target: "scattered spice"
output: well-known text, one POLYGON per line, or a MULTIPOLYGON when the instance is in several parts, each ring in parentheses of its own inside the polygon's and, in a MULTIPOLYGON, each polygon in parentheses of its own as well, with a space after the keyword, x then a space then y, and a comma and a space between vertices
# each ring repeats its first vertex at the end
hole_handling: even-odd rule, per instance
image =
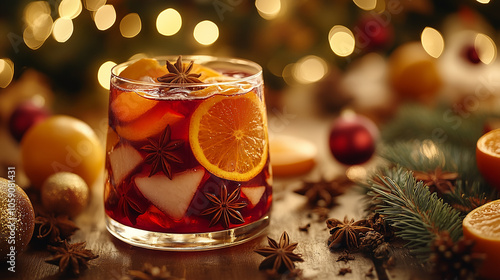
POLYGON ((300 254, 293 253, 299 243, 294 243, 290 244, 289 236, 285 230, 280 238, 279 243, 267 236, 269 246, 261 248, 256 249, 255 252, 265 257, 266 257, 262 262, 259 267, 260 270, 264 270, 271 269, 278 273, 291 272, 295 270, 295 266, 294 262, 304 262, 300 254))
POLYGON ((384 242, 379 245, 373 250, 373 256, 377 259, 387 259, 391 257, 392 253, 391 247, 389 243, 385 242, 384 242))
POLYGON ((346 263, 351 260, 355 260, 355 257, 350 254, 349 251, 345 250, 342 252, 341 252, 337 259, 337 262, 341 261, 345 261, 343 262, 346 263))
POLYGON ((142 269, 143 270, 130 270, 129 269, 128 274, 133 277, 132 280, 180 280, 185 278, 179 278, 171 275, 164 264, 162 267, 153 266, 153 265, 149 263, 145 263, 142 269))
POLYGON ((395 234, 395 232, 394 228, 387 223, 383 215, 382 215, 378 213, 372 213, 371 215, 367 217, 366 222, 367 220, 367 226, 371 228, 375 231, 383 235, 384 239, 384 240, 388 241, 394 238, 395 234))
POLYGON ((177 140, 171 141, 171 129, 169 124, 161 134, 158 140, 148 138, 150 144, 144 146, 140 149, 148 153, 145 159, 146 163, 152 164, 152 168, 150 172, 149 177, 160 171, 164 173, 169 179, 172 179, 172 174, 170 162, 183 163, 182 159, 173 153, 173 151, 180 148, 184 144, 183 140, 177 140))
POLYGON ((75 231, 79 229, 74 222, 69 219, 67 215, 58 215, 56 216, 53 214, 40 213, 35 219, 35 235, 38 240, 45 242, 48 244, 54 244, 59 242, 65 240, 73 235, 75 231))
POLYGON ((359 233, 366 232, 372 230, 372 229, 366 226, 366 220, 360 220, 355 222, 354 219, 349 220, 346 215, 343 222, 337 219, 332 218, 327 220, 326 223, 331 235, 328 240, 328 244, 330 249, 344 248, 351 249, 358 248, 359 244, 359 233))
POLYGON ((455 172, 442 171, 441 167, 439 167, 434 170, 428 172, 414 171, 413 174, 417 181, 423 181, 424 184, 428 186, 431 192, 437 192, 441 194, 449 193, 454 190, 454 186, 453 182, 458 178, 459 174, 455 172))
POLYGON ((209 227, 213 226, 220 222, 224 228, 229 228, 231 222, 231 218, 237 222, 235 223, 244 223, 244 219, 241 214, 237 209, 243 208, 248 204, 244 202, 237 202, 240 198, 240 189, 239 185, 228 197, 227 187, 223 184, 221 184, 220 191, 220 198, 213 194, 208 193, 204 193, 205 196, 214 206, 207 209, 202 212, 201 215, 209 215, 215 213, 212 218, 209 227))
POLYGON ((352 183, 346 176, 342 176, 331 180, 327 180, 322 178, 318 181, 303 181, 302 187, 294 192, 295 193, 306 196, 309 205, 325 207, 329 207, 334 206, 335 202, 334 198, 344 193, 347 187, 352 183))
POLYGON ((381 234, 375 231, 372 230, 365 233, 360 233, 359 236, 359 240, 360 242, 359 246, 366 252, 372 254, 377 247, 384 242, 384 236, 381 234))
POLYGON ((375 276, 373 272, 374 271, 374 267, 370 267, 370 268, 365 274, 365 276, 371 278, 375 276))
POLYGON ((88 268, 88 261, 89 261, 98 257, 98 255, 94 255, 91 250, 85 249, 86 245, 86 242, 82 242, 78 243, 70 244, 65 240, 58 246, 47 246, 48 250, 53 253, 53 257, 46 260, 46 262, 51 264, 58 265, 60 273, 71 273, 75 275, 79 275, 82 269, 88 268))
POLYGON ((338 275, 344 276, 345 275, 348 273, 352 273, 352 272, 351 268, 347 267, 349 268, 341 268, 339 271, 338 275))
POLYGON ((308 232, 308 228, 309 229, 311 225, 312 224, 308 223, 307 224, 303 226, 299 226, 299 231, 301 231, 308 232))
POLYGON ((186 68, 182 61, 182 56, 179 56, 175 64, 173 64, 166 60, 167 71, 168 69, 169 73, 156 79, 160 82, 183 84, 190 83, 202 83, 202 81, 198 79, 201 75, 201 73, 190 73, 193 67, 194 62, 192 60, 186 68))

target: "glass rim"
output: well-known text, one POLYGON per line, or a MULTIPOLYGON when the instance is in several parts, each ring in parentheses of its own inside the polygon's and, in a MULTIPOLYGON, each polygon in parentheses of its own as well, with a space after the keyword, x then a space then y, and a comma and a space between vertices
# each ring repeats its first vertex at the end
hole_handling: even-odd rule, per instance
MULTIPOLYGON (((111 68, 111 80, 116 79, 120 81, 136 85, 144 86, 180 88, 195 87, 203 87, 238 84, 244 82, 250 82, 258 79, 262 79, 262 75, 263 71, 261 66, 257 63, 243 58, 223 57, 207 55, 181 55, 183 62, 188 61, 193 61, 198 64, 213 62, 227 63, 231 65, 239 65, 254 68, 256 72, 248 76, 227 81, 220 81, 205 83, 186 83, 182 84, 176 83, 152 82, 127 78, 119 76, 118 70, 123 71, 125 66, 128 66, 143 58, 135 59, 120 63, 111 68)), ((145 58, 154 59, 161 63, 163 61, 169 61, 174 64, 179 55, 165 55, 163 56, 142 57, 145 58)))

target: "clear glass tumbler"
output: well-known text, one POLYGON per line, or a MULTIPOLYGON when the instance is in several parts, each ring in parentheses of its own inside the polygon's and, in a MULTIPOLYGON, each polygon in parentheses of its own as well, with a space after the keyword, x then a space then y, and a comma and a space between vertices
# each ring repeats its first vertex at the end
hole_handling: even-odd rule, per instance
POLYGON ((235 245, 251 239, 261 233, 269 223, 269 215, 272 199, 272 181, 269 154, 266 110, 264 102, 262 68, 257 64, 246 60, 205 56, 143 58, 117 65, 112 70, 109 103, 109 122, 106 153, 106 177, 104 199, 107 229, 115 236, 123 241, 136 246, 164 250, 204 250, 235 245))

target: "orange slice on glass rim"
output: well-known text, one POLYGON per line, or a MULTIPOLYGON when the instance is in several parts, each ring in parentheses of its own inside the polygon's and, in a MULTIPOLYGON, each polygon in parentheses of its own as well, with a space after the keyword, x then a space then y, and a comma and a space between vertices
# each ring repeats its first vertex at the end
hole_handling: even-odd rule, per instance
POLYGON ((194 155, 201 165, 211 173, 221 178, 236 181, 248 181, 261 172, 267 161, 268 155, 268 146, 267 123, 264 103, 253 91, 242 95, 214 95, 202 102, 192 115, 190 123, 189 134, 190 145, 194 155))

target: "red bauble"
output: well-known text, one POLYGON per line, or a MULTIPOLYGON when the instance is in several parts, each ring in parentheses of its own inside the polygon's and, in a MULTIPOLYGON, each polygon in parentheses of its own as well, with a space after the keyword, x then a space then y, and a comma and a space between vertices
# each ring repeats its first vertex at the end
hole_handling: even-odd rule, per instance
POLYGON ((356 46, 368 52, 371 51, 375 51, 387 48, 392 44, 394 37, 394 31, 391 22, 384 17, 377 14, 369 14, 371 15, 366 15, 361 18, 356 25, 353 30, 354 35, 356 40, 356 46))
POLYGON ((465 46, 463 50, 463 55, 466 60, 473 64, 477 64, 481 63, 481 61, 479 57, 477 49, 472 45, 467 45, 469 46, 465 46))
POLYGON ((45 108, 38 105, 31 101, 27 101, 22 103, 15 109, 10 117, 9 122, 9 129, 12 136, 19 142, 20 142, 23 136, 28 129, 35 124, 45 119, 50 116, 50 112, 45 108))
POLYGON ((378 137, 378 130, 376 126, 372 121, 365 117, 350 112, 344 114, 335 120, 332 126, 329 137, 329 144, 330 150, 335 159, 341 163, 347 165, 355 165, 364 163, 371 158, 375 151, 376 140, 378 137))

